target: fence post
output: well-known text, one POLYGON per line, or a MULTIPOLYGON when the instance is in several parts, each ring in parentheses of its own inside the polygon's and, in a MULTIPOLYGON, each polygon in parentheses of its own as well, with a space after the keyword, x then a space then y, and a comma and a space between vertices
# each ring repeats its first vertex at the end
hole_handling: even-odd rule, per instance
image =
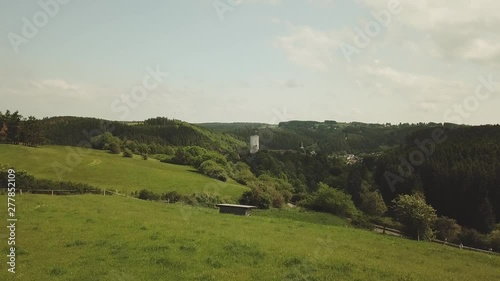
POLYGON ((54 191, 52 189, 51 191, 52 195, 54 195, 54 191))
POLYGON ((20 195, 22 195, 22 189, 20 189, 20 195))

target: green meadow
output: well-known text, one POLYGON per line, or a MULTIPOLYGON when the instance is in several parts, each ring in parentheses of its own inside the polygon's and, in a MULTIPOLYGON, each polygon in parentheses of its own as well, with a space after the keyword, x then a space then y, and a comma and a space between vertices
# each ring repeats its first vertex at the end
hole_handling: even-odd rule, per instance
MULTIPOLYGON (((341 219, 327 215, 290 209, 254 212, 250 218, 218 213, 217 209, 201 208, 178 204, 168 204, 115 196, 89 195, 65 196, 35 195, 16 195, 17 229, 17 262, 15 275, 7 271, 6 256, 2 254, 0 269, 0 280, 117 280, 125 281, 146 280, 356 280, 500 280, 500 257, 487 254, 466 251, 432 243, 420 242, 393 237, 353 228, 341 219)), ((7 232, 2 230, 0 237, 2 253, 7 252, 7 232)), ((7 202, 7 196, 0 196, 0 202, 7 202)), ((6 208, 1 208, 2 217, 6 217, 6 208)))
POLYGON ((193 167, 163 163, 155 159, 144 160, 138 156, 131 158, 127 158, 98 150, 59 146, 45 146, 34 148, 25 146, 0 144, 0 163, 12 165, 17 169, 25 170, 36 177, 41 178, 79 182, 128 194, 145 188, 157 193, 161 193, 174 190, 184 194, 189 194, 197 192, 207 192, 229 198, 235 202, 247 188, 233 181, 221 182, 198 173, 193 167))

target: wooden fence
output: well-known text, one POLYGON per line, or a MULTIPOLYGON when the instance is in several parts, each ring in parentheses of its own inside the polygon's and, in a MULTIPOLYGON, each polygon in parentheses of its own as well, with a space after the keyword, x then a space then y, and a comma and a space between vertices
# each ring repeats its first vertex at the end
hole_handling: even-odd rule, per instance
MULTIPOLYGON (((111 194, 126 196, 125 194, 121 194, 117 192, 119 191, 114 191, 103 189, 102 192, 94 191, 81 192, 80 190, 57 190, 37 189, 28 189, 30 190, 25 190, 24 193, 38 194, 59 195, 67 195, 88 194, 92 194, 113 195, 111 194)), ((23 194, 23 190, 19 188, 19 194, 21 195, 23 194)))
MULTIPOLYGON (((462 245, 460 245, 436 239, 432 239, 431 242, 438 243, 444 245, 467 250, 491 254, 500 255, 500 253, 495 252, 481 249, 474 248, 462 245)), ((402 237, 404 237, 404 233, 396 229, 389 228, 384 226, 376 225, 374 225, 374 231, 384 234, 397 236, 402 237)))

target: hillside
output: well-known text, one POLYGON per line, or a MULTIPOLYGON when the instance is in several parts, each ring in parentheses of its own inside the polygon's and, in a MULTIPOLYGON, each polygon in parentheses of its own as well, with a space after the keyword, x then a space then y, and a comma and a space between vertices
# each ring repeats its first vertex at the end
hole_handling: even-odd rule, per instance
POLYGON ((494 224, 500 221, 500 145, 498 141, 500 137, 500 125, 479 126, 452 128, 430 128, 417 131, 408 136, 403 145, 385 153, 377 160, 374 178, 388 202, 400 193, 423 192, 428 202, 437 210, 438 214, 454 218, 462 225, 479 230, 485 233, 489 232, 494 228, 494 224), (430 137, 441 131, 439 141, 430 137), (413 173, 407 173, 411 169, 413 173))
POLYGON ((99 135, 105 132, 109 132, 123 140, 135 141, 142 144, 147 144, 179 146, 199 146, 204 148, 221 152, 235 152, 246 147, 245 142, 236 139, 224 133, 214 131, 184 122, 166 118, 153 118, 140 122, 130 123, 104 120, 94 118, 72 117, 52 117, 41 120, 41 125, 43 128, 45 137, 50 144, 63 145, 70 145, 74 146, 89 143, 92 137, 99 135))
MULTIPOLYGON (((290 121, 278 123, 278 126, 274 125, 257 123, 202 123, 197 125, 217 131, 230 134, 243 141, 247 140, 249 135, 254 134, 260 135, 262 149, 279 150, 298 150, 302 143, 307 151, 311 151, 320 152, 328 154, 341 152, 354 153, 376 152, 382 150, 401 144, 409 134, 419 130, 437 125, 434 123, 424 123, 410 124, 406 123, 397 125, 354 122, 339 122, 328 120, 323 122, 311 121, 290 121)), ((453 124, 445 124, 448 126, 458 126, 453 124)))
POLYGON ((154 159, 143 160, 138 157, 131 159, 98 150, 78 148, 79 154, 75 147, 53 146, 44 146, 36 148, 14 145, 0 144, 0 158, 2 163, 12 165, 18 169, 22 169, 39 178, 70 181, 86 183, 99 187, 126 193, 140 190, 144 188, 159 193, 175 190, 183 194, 190 194, 196 192, 208 192, 228 197, 236 201, 247 188, 234 182, 221 182, 199 174, 193 167, 163 163, 154 159))
MULTIPOLYGON (((500 257, 461 250, 432 243, 412 241, 343 226, 335 221, 328 221, 322 224, 295 220, 292 212, 288 219, 278 218, 283 211, 260 211, 249 217, 218 214, 217 209, 197 208, 176 204, 156 203, 116 196, 106 197, 97 195, 67 196, 24 195, 16 197, 18 208, 17 267, 16 280, 127 280, 293 280, 441 280, 500 280, 500 257)), ((12 280, 6 268, 4 261, 0 266, 0 280, 12 280)), ((303 213, 307 220, 313 221, 314 213, 303 213)), ((0 239, 6 240, 6 232, 1 232, 0 239)), ((6 209, 1 210, 2 217, 6 217, 6 209)), ((3 245, 2 251, 7 253, 7 246, 3 245)), ((2 195, 0 200, 6 201, 6 197, 2 195)))

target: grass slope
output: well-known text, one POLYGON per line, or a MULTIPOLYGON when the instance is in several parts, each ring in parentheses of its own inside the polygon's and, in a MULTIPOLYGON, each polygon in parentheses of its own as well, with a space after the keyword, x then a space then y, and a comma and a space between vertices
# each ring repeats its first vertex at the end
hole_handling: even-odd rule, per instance
MULTIPOLYGON (((256 212, 253 217, 243 217, 217 213, 215 209, 197 208, 176 204, 165 204, 115 196, 85 195, 75 196, 23 195, 16 197, 18 222, 17 237, 17 272, 15 276, 7 272, 7 264, 0 261, 0 280, 119 280, 123 281, 142 280, 372 280, 500 280, 500 257, 456 249, 431 243, 412 241, 343 226, 341 221, 335 220, 311 219, 317 215, 313 213, 297 213, 298 220, 294 219, 293 211, 256 212), (305 222, 309 218, 317 223, 305 222)), ((6 241, 7 235, 4 229, 0 235, 1 241, 6 241)), ((2 217, 6 217, 6 208, 0 208, 2 217)), ((2 254, 7 252, 6 242, 2 245, 2 254)), ((0 202, 7 202, 6 196, 0 196, 0 202)))
POLYGON ((193 167, 162 163, 155 159, 143 160, 138 157, 132 159, 108 153, 104 151, 71 147, 55 146, 45 146, 36 148, 1 144, 0 149, 0 162, 25 170, 36 177, 60 180, 66 180, 91 184, 100 187, 127 193, 145 188, 158 193, 174 190, 184 194, 189 194, 195 192, 207 192, 228 197, 236 201, 247 188, 234 182, 224 183, 197 173, 193 167))

